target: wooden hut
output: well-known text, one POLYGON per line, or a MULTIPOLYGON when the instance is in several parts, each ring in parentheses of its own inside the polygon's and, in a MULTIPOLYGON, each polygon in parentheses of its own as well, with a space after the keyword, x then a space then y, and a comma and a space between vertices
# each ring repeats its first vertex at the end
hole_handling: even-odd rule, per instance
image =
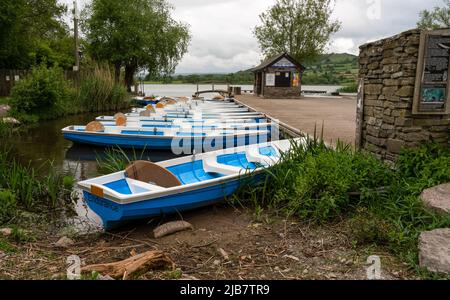
POLYGON ((306 68, 287 53, 283 53, 270 58, 251 70, 255 74, 254 91, 256 95, 267 98, 299 98, 301 95, 301 83, 302 75, 305 69, 306 68))

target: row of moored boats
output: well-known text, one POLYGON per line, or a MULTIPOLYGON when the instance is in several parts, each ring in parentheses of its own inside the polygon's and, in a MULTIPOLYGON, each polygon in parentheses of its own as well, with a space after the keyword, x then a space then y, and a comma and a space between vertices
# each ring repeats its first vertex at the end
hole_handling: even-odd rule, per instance
POLYGON ((186 98, 166 98, 163 100, 145 104, 144 108, 136 108, 125 114, 119 113, 113 116, 100 116, 86 125, 71 125, 62 130, 65 138, 74 142, 99 146, 144 149, 158 149, 171 151, 176 154, 192 154, 184 157, 162 162, 136 161, 123 171, 77 183, 83 192, 84 198, 89 207, 101 218, 106 229, 114 228, 126 221, 180 212, 215 203, 222 200, 236 191, 242 183, 242 177, 255 176, 253 183, 257 183, 265 169, 279 162, 283 152, 290 151, 292 141, 286 140, 278 141, 274 133, 278 131, 274 124, 261 113, 253 112, 231 100, 218 101, 212 100, 194 100, 186 98))

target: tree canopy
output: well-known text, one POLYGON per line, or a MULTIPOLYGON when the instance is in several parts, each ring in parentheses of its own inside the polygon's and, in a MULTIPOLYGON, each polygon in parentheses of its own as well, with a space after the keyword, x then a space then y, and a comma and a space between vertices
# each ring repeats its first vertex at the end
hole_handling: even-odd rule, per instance
POLYGON ((425 10, 420 13, 420 19, 417 25, 419 28, 431 30, 432 29, 446 28, 450 27, 450 0, 444 0, 444 7, 436 7, 432 10, 425 10))
POLYGON ((313 60, 323 53, 330 39, 331 35, 337 32, 341 27, 340 22, 331 20, 331 16, 333 9, 332 4, 332 0, 277 0, 274 6, 260 15, 262 24, 255 27, 254 34, 258 40, 263 53, 267 57, 286 52, 301 62, 307 62, 313 60))
POLYGON ((65 68, 71 67, 74 61, 73 52, 73 43, 70 37, 67 25, 61 20, 67 10, 67 6, 59 4, 57 0, 0 0, 0 68, 23 69, 28 69, 33 65, 45 62, 51 65, 57 64, 65 68))
POLYGON ((175 21, 171 16, 172 7, 163 0, 131 0, 127 1, 117 0, 93 0, 84 12, 83 30, 86 34, 86 45, 88 52, 94 59, 108 61, 116 67, 116 80, 118 80, 121 68, 125 68, 125 81, 129 89, 133 81, 134 74, 139 70, 145 69, 152 74, 172 74, 176 66, 187 51, 190 39, 190 35, 187 25, 175 21))

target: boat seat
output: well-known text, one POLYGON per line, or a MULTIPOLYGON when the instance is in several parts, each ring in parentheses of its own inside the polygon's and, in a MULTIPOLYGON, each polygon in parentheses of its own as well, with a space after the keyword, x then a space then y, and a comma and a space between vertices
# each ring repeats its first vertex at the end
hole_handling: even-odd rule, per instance
POLYGON ((203 166, 205 171, 209 173, 217 173, 225 175, 233 175, 238 174, 245 169, 237 167, 236 167, 223 164, 219 164, 217 161, 217 157, 212 155, 209 155, 203 158, 203 166))
POLYGON ((86 125, 85 130, 87 132, 97 132, 104 131, 105 129, 104 125, 101 123, 97 121, 93 121, 86 125))
POLYGON ((175 187, 183 185, 178 178, 172 173, 168 170, 160 166, 148 161, 137 161, 125 169, 125 173, 126 177, 132 179, 147 183, 152 184, 166 188, 170 188, 175 187))
POLYGON ((279 161, 280 157, 280 154, 277 148, 272 146, 269 146, 265 147, 250 147, 246 152, 247 159, 252 162, 259 163, 265 166, 269 166, 275 164, 279 161))

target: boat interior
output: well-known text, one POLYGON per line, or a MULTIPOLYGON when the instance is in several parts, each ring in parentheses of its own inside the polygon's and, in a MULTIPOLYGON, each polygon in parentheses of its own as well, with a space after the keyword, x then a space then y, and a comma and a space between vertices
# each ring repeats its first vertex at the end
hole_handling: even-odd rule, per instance
POLYGON ((269 143, 265 145, 253 145, 249 147, 242 147, 240 151, 234 152, 230 152, 226 150, 202 154, 196 159, 194 155, 192 158, 175 159, 171 165, 165 166, 158 165, 147 161, 138 161, 128 167, 125 171, 109 175, 81 183, 80 185, 91 188, 91 193, 98 196, 103 196, 104 191, 118 198, 147 193, 164 191, 168 188, 185 186, 209 181, 232 175, 236 176, 249 174, 258 169, 271 166, 277 163, 281 157, 281 153, 288 150, 290 145, 290 141, 282 141, 275 143, 269 143))

